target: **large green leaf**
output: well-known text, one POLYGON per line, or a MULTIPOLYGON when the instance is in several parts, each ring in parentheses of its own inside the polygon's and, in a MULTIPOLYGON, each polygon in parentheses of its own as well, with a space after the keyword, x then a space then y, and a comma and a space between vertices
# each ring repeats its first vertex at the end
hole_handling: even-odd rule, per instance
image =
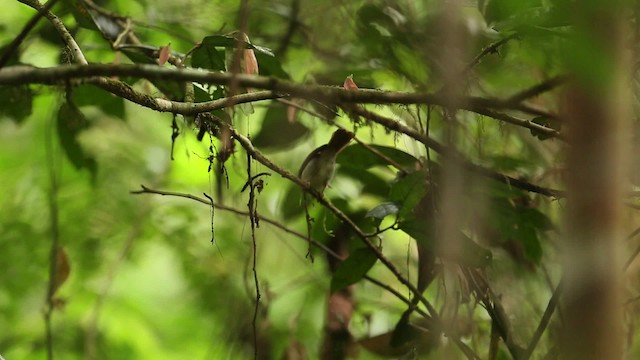
MULTIPOLYGON (((389 164, 387 160, 377 154, 358 144, 354 144, 347 147, 340 153, 337 159, 337 164, 347 164, 350 168, 367 169, 376 166, 388 166, 389 164)), ((418 162, 418 159, 405 152, 392 147, 377 145, 368 145, 372 148, 406 169, 413 169, 418 162)))
POLYGON ((479 245, 470 238, 461 232, 458 231, 457 246, 453 247, 446 246, 437 246, 435 242, 433 224, 423 219, 411 219, 399 223, 399 228, 418 242, 424 247, 433 251, 439 256, 462 265, 472 267, 484 267, 489 265, 492 260, 492 252, 479 245))
POLYGON ((96 106, 104 113, 115 117, 124 120, 125 112, 124 99, 114 95, 92 85, 81 85, 74 89, 73 94, 74 103, 79 107, 86 106, 96 106))
POLYGON ((377 260, 376 254, 370 248, 359 248, 352 253, 346 260, 339 264, 331 280, 331 292, 335 292, 350 285, 354 284, 362 279, 373 266, 377 260))
POLYGON ((12 119, 17 123, 20 123, 30 115, 31 115, 33 102, 33 94, 29 87, 25 85, 21 85, 19 86, 0 86, 0 116, 6 116, 12 119))
POLYGON ((202 41, 200 46, 195 50, 193 52, 191 56, 191 66, 197 68, 201 68, 218 71, 226 71, 225 54, 225 49, 217 50, 216 45, 207 40, 211 37, 207 37, 202 41))
POLYGON ((413 209, 422 199, 425 195, 426 191, 426 187, 425 172, 417 171, 416 172, 402 176, 395 181, 391 186, 389 194, 389 200, 397 203, 402 207, 398 213, 398 217, 403 218, 407 217, 413 209))
POLYGON ((89 127, 89 123, 85 117, 75 105, 64 102, 58 111, 57 124, 58 137, 65 154, 74 166, 78 169, 87 169, 94 180, 97 173, 97 163, 95 159, 87 154, 79 142, 78 137, 80 133, 89 127))
POLYGON ((285 105, 275 102, 274 101, 265 114, 262 126, 259 132, 252 139, 253 144, 261 148, 269 148, 275 150, 280 150, 289 149, 299 140, 309 132, 308 128, 298 122, 289 122, 287 119, 287 109, 285 105))
POLYGON ((280 62, 277 58, 272 55, 262 52, 255 52, 259 67, 259 74, 263 76, 271 76, 276 77, 282 79, 290 79, 290 75, 284 71, 280 62))

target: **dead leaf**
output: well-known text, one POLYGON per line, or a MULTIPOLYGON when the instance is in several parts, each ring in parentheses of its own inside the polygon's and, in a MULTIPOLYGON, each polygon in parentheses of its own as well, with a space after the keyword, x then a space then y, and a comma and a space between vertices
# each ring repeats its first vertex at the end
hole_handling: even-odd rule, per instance
POLYGON ((63 285, 68 278, 70 273, 70 265, 68 256, 66 252, 63 247, 58 247, 56 254, 56 267, 54 277, 54 284, 53 289, 51 295, 53 296, 59 287, 63 285))
MULTIPOLYGON (((247 49, 249 48, 243 50, 244 60, 244 64, 243 73, 251 75, 257 75, 259 72, 258 63, 253 49, 247 49)), ((246 43, 250 43, 249 38, 246 34, 241 34, 243 35, 243 39, 246 43)))
POLYGON ((159 51, 158 62, 161 66, 165 64, 169 58, 170 54, 170 47, 171 43, 169 43, 165 46, 161 47, 159 51))
POLYGON ((346 90, 352 91, 356 91, 359 89, 355 82, 353 80, 353 75, 349 75, 345 80, 343 86, 346 90))

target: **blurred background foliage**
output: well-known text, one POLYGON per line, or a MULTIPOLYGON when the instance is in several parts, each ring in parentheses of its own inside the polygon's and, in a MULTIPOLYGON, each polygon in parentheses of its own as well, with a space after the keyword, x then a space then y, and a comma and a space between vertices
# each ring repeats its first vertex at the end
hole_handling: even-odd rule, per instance
MULTIPOLYGON (((70 274, 57 291, 52 323, 56 359, 240 359, 253 357, 252 322, 255 294, 251 269, 251 237, 248 217, 216 209, 212 241, 212 216, 210 207, 184 198, 129 193, 144 186, 199 196, 206 193, 228 206, 246 212, 246 154, 238 147, 225 165, 228 183, 209 170, 210 137, 198 142, 193 124, 179 115, 176 119, 180 132, 171 155, 172 115, 146 109, 86 84, 67 92, 62 87, 2 87, 0 103, 0 265, 0 353, 6 360, 46 358, 44 322, 54 212, 58 213, 59 240, 70 274)), ((444 87, 447 68, 464 68, 464 94, 503 99, 564 72, 563 54, 568 24, 565 9, 544 0, 463 1, 453 23, 446 21, 441 1, 389 1, 279 0, 250 2, 247 30, 251 43, 274 52, 256 50, 261 74, 291 79, 299 83, 340 85, 349 74, 362 89, 438 92, 444 87), (444 56, 448 31, 461 34, 455 56, 444 56), (485 48, 498 44, 474 63, 485 48)), ((486 231, 468 231, 471 259, 455 260, 466 265, 489 252, 490 262, 481 264, 508 315, 516 342, 524 347, 530 339, 560 277, 556 225, 562 202, 473 176, 469 178, 461 222, 467 231, 480 223, 486 231)), ((262 221, 257 231, 257 264, 262 296, 258 314, 259 357, 265 359, 318 358, 322 346, 331 278, 330 268, 318 249, 314 264, 305 259, 307 242, 262 221)), ((387 231, 381 235, 385 255, 413 282, 417 278, 418 254, 411 237, 420 238, 421 229, 410 223, 412 211, 426 190, 399 176, 397 170, 353 144, 340 155, 338 175, 325 194, 339 207, 372 231, 371 217, 388 227, 397 211, 406 218, 399 231, 387 231)), ((238 28, 239 2, 227 0, 159 1, 104 0, 95 3, 113 13, 128 17, 141 43, 153 50, 168 44, 175 55, 183 55, 201 41, 205 44, 192 55, 190 65, 225 71, 232 51, 217 41, 238 28)), ((561 141, 470 112, 459 112, 456 148, 474 163, 550 188, 561 188, 561 141)), ((309 113, 298 112, 294 123, 287 120, 287 107, 276 102, 266 101, 238 106, 231 114, 235 126, 278 165, 295 173, 308 152, 327 141, 333 128, 309 113)), ((464 342, 484 359, 489 351, 493 324, 464 281, 437 278, 424 294, 446 315, 464 342)), ((350 353, 360 359, 377 359, 375 336, 392 331, 407 306, 387 291, 360 280, 353 289, 355 309, 349 327, 353 339, 366 339, 350 353)), ((81 13, 82 0, 62 0, 52 8, 76 38, 90 63, 155 62, 141 46, 115 51, 95 23, 111 21, 81 13)), ((440 157, 417 142, 365 121, 355 122, 340 111, 333 121, 355 132, 360 140, 372 144, 410 171, 440 157)), ((258 196, 258 213, 304 235, 307 229, 299 191, 275 173, 258 196)), ((70 61, 50 23, 42 19, 21 45, 12 62, 47 67, 70 61)), ((444 142, 445 132, 442 108, 392 105, 367 107, 424 132, 428 123, 429 135, 444 142)), ((0 44, 8 44, 35 12, 17 1, 5 1, 0 19, 0 44)), ((395 357, 461 358, 465 356, 445 336, 425 351, 419 347, 395 357)), ((314 239, 326 242, 339 227, 334 217, 314 205, 314 239)), ((122 79, 149 95, 182 99, 183 90, 135 79, 122 79)), ((558 324, 553 321, 532 356, 541 359, 553 353, 558 324)), ((367 273, 408 297, 409 292, 378 262, 367 273)), ((556 113, 555 92, 530 99, 532 104, 556 113)), ((223 89, 197 87, 196 102, 223 97, 223 89)), ((505 346, 500 346, 495 359, 512 358, 505 346)), ((630 354, 638 354, 637 342, 630 338, 630 354)), ((254 173, 269 170, 254 161, 254 173)), ((358 239, 352 238, 348 247, 358 249, 358 239)), ((315 111, 331 114, 335 110, 319 107, 315 111)), ((587 69, 593 59, 584 59, 587 69)))

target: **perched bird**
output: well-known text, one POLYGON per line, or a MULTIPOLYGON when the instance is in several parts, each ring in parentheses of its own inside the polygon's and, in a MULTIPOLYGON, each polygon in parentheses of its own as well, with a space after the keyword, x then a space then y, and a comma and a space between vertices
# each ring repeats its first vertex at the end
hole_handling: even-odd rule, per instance
POLYGON ((355 136, 352 132, 338 128, 333 134, 328 144, 322 145, 311 152, 303 162, 299 171, 298 176, 304 181, 308 182, 312 188, 320 193, 322 193, 334 175, 337 155, 351 140, 355 136))

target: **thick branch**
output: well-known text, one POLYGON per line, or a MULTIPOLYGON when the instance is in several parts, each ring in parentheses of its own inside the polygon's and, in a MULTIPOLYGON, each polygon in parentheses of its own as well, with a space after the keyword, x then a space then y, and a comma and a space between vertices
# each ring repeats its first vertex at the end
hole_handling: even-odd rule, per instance
MULTIPOLYGON (((98 76, 126 76, 150 79, 158 79, 184 82, 189 81, 212 84, 227 85, 235 78, 242 87, 271 90, 278 93, 285 93, 296 97, 331 103, 359 103, 382 104, 421 104, 446 106, 446 98, 441 94, 382 91, 373 89, 359 89, 359 91, 349 91, 340 87, 300 84, 268 77, 218 72, 211 72, 200 69, 186 68, 171 68, 145 64, 141 65, 113 64, 91 64, 87 66, 68 65, 46 68, 39 68, 28 66, 18 66, 8 67, 0 70, 0 85, 15 85, 32 83, 47 84, 56 84, 67 80, 87 78, 98 76)), ((496 99, 492 99, 470 96, 461 100, 461 109, 475 112, 475 109, 488 107, 497 109, 518 108, 511 103, 496 99)))

